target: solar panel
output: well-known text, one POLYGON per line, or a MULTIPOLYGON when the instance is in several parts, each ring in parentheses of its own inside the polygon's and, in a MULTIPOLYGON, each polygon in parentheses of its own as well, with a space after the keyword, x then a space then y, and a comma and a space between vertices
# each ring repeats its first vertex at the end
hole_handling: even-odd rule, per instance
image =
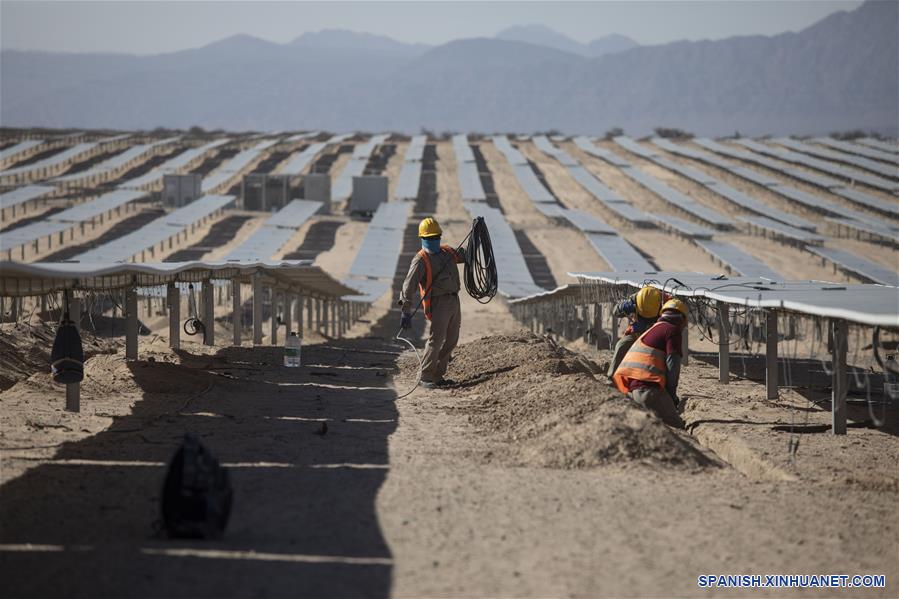
POLYGON ((591 214, 579 210, 569 209, 561 209, 561 216, 567 219, 573 225, 580 230, 586 233, 617 234, 616 230, 598 218, 591 214))
POLYGON ((349 277, 343 281, 346 285, 359 291, 359 295, 343 297, 344 299, 360 301, 371 303, 375 302, 391 289, 392 285, 391 281, 376 279, 369 279, 358 277, 349 277))
POLYGON ((106 175, 110 177, 125 168, 134 161, 151 152, 157 146, 173 143, 179 138, 170 138, 164 140, 133 146, 118 154, 84 171, 56 178, 54 181, 58 182, 69 183, 86 180, 96 177, 106 175))
POLYGON ((556 203, 556 199, 539 180, 528 163, 523 165, 512 165, 513 172, 520 186, 532 202, 539 203, 543 202, 548 203, 556 203))
POLYGON ((458 174, 462 201, 487 201, 476 162, 460 162, 458 164, 458 174))
POLYGON ((209 176, 203 179, 202 184, 202 191, 205 193, 211 192, 219 188, 236 177, 245 169, 259 158, 264 151, 273 145, 277 144, 280 140, 267 140, 260 143, 251 148, 241 151, 233 157, 209 176))
POLYGON ((714 187, 710 187, 710 190, 739 206, 758 214, 784 223, 791 226, 811 231, 815 231, 817 227, 815 224, 800 217, 790 214, 769 206, 763 202, 747 195, 723 183, 718 183, 714 187))
POLYGON ((402 165, 394 194, 394 197, 399 200, 415 200, 418 196, 421 178, 422 166, 422 161, 414 160, 416 161, 405 161, 402 165))
POLYGON ((609 265, 615 271, 651 271, 656 269, 638 251, 625 240, 619 236, 594 233, 588 233, 586 236, 596 251, 609 265))
POLYGON ((712 256, 720 263, 728 267, 737 274, 748 276, 759 276, 774 280, 781 280, 783 277, 758 259, 729 243, 722 241, 699 239, 693 241, 712 256))
POLYGON ((168 160, 156 168, 145 174, 122 183, 119 187, 131 189, 141 189, 153 186, 158 182, 161 182, 165 174, 172 174, 179 173, 188 165, 192 162, 199 159, 207 153, 219 146, 228 143, 229 139, 221 139, 203 145, 196 148, 191 148, 168 160))
POLYGON ((468 142, 467 135, 458 134, 453 136, 452 139, 453 146, 457 161, 461 164, 465 162, 475 162, 475 157, 468 142))
POLYGON ((404 162, 421 161, 423 158, 425 148, 427 140, 427 136, 423 135, 419 135, 412 138, 404 156, 404 162))
POLYGON ((50 217, 51 220, 74 223, 87 222, 114 209, 146 196, 146 192, 131 190, 118 189, 105 194, 94 200, 77 205, 55 214, 50 217))
POLYGON ((229 252, 225 259, 229 261, 243 261, 268 260, 284 246, 296 233, 297 229, 293 228, 269 226, 264 225, 258 229, 240 245, 229 252))
POLYGON ((394 277, 412 204, 405 202, 388 202, 381 204, 375 212, 367 229, 365 237, 349 270, 349 277, 368 278, 381 278, 390 280, 394 277))
POLYGON ((892 228, 885 224, 859 220, 848 218, 837 218, 827 217, 827 221, 859 231, 867 233, 895 242, 899 242, 899 230, 892 228))
POLYGON ((667 202, 718 228, 727 228, 734 226, 734 221, 728 217, 691 199, 687 196, 668 187, 638 168, 621 169, 625 174, 667 202))
POLYGON ((3 233, 0 237, 0 251, 6 252, 12 249, 35 241, 54 234, 69 230, 73 227, 72 223, 61 222, 57 221, 37 221, 3 233))
POLYGON ((899 273, 845 250, 822 247, 812 247, 808 250, 826 259, 845 269, 862 276, 866 280, 876 283, 893 286, 899 286, 899 273))
POLYGON ((327 143, 313 143, 300 152, 293 155, 288 160, 281 168, 278 174, 290 176, 297 176, 303 173, 309 164, 313 162, 316 157, 327 145, 327 143))
MULTIPOLYGON (((794 139, 781 137, 772 141, 795 151, 860 168, 879 175, 890 178, 899 178, 899 165, 889 165, 864 157, 833 150, 816 145, 807 144, 794 139)), ((827 138, 817 138, 815 142, 830 145, 827 138)), ((842 148, 844 142, 839 142, 832 140, 838 147, 842 148)))
POLYGON ((609 150, 595 145, 588 138, 583 136, 579 136, 574 139, 575 145, 586 153, 592 155, 620 168, 631 167, 630 163, 609 150))
POLYGON ((4 149, 0 151, 0 162, 10 159, 15 156, 35 147, 42 145, 45 141, 36 139, 34 140, 25 140, 4 149))
MULTIPOLYGON (((879 150, 886 152, 888 156, 892 154, 899 154, 899 145, 895 141, 889 142, 880 140, 873 138, 861 138, 854 140, 854 144, 859 144, 863 146, 879 150)), ((897 160, 895 156, 890 159, 890 161, 897 160)))
POLYGON ((545 136, 534 136, 533 141, 536 147, 544 153, 553 157, 563 165, 569 167, 578 166, 580 163, 563 150, 557 147, 545 136))
POLYGON ((281 227, 295 229, 300 227, 323 206, 323 202, 299 199, 294 199, 265 221, 264 225, 274 227, 281 227))
POLYGON ((371 154, 377 146, 383 144, 389 136, 384 134, 374 136, 365 143, 357 145, 354 149, 352 157, 347 163, 341 173, 337 176, 332 189, 332 199, 336 201, 341 201, 347 199, 352 195, 353 182, 354 177, 362 176, 371 154))
POLYGON ((30 201, 41 197, 56 190, 53 186, 29 185, 23 187, 17 188, 5 193, 0 194, 0 209, 4 209, 30 201))
POLYGON ((899 204, 882 199, 865 193, 853 188, 840 188, 832 190, 832 192, 852 202, 880 212, 894 216, 899 216, 899 204))
POLYGON ((607 202, 624 202, 625 200, 618 194, 606 186, 594 175, 582 166, 575 166, 568 169, 573 178, 585 189, 593 195, 597 199, 604 203, 607 202))
POLYGON ((856 143, 851 143, 827 137, 821 137, 813 140, 817 143, 823 144, 846 153, 857 155, 872 159, 888 162, 894 166, 893 174, 888 176, 896 177, 895 165, 899 164, 899 156, 896 156, 899 150, 895 144, 892 145, 876 140, 855 140, 856 143), (870 144, 871 141, 875 142, 875 144, 870 144))
POLYGON ((701 185, 709 187, 719 183, 716 179, 702 171, 692 167, 680 164, 662 157, 653 159, 656 164, 669 170, 677 173, 701 185))
POLYGON ((523 165, 528 165, 527 159, 515 148, 511 144, 507 137, 503 136, 493 136, 492 140, 494 144, 501 153, 503 153, 509 163, 514 166, 523 165))
POLYGON ((103 142, 91 142, 87 143, 81 143, 49 157, 34 163, 5 170, 0 173, 0 176, 5 177, 28 173, 75 160, 91 151, 103 142))
POLYGON ((715 231, 674 216, 664 215, 649 214, 649 216, 664 228, 672 230, 675 232, 690 238, 703 238, 710 239, 715 233, 715 231))
MULTIPOLYGON (((795 152, 771 147, 749 139, 741 138, 737 142, 759 153, 774 156, 782 160, 805 166, 840 178, 842 182, 830 181, 826 179, 815 184, 825 187, 834 187, 842 185, 846 182, 860 182, 870 186, 887 191, 899 190, 899 182, 890 181, 874 175, 870 175, 845 167, 814 158, 795 152)), ((793 176, 797 176, 793 170, 793 176)))
POLYGON ((544 216, 551 218, 564 219, 565 217, 563 213, 566 209, 561 206, 562 205, 551 203, 538 203, 534 205, 544 216))
POLYGON ((628 151, 642 157, 650 160, 654 160, 659 157, 659 154, 651 148, 645 147, 634 140, 626 136, 619 136, 612 139, 616 144, 628 151))
POLYGON ((616 202, 610 201, 604 204, 608 208, 621 218, 637 226, 651 226, 653 222, 649 215, 630 204, 630 203, 623 201, 616 202))
POLYGON ((776 236, 787 238, 810 244, 818 244, 823 243, 824 237, 802 229, 795 228, 785 224, 760 216, 742 216, 738 219, 755 227, 763 229, 772 233, 776 236))
POLYGON ((377 227, 389 229, 398 229, 405 230, 411 209, 411 204, 404 202, 387 202, 380 205, 373 215, 368 227, 377 227))

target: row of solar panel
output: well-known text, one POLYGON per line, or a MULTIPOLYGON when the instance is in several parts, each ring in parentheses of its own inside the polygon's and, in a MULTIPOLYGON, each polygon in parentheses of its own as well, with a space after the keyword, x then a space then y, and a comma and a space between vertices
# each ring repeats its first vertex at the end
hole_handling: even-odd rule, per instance
POLYGON ((260 155, 267 149, 280 141, 276 139, 261 142, 251 148, 241 151, 220 167, 210 175, 203 179, 202 184, 202 191, 206 193, 214 191, 228 183, 251 164, 259 159, 260 155))
POLYGON ((359 176, 363 175, 370 156, 376 147, 384 143, 389 136, 384 134, 374 136, 366 142, 355 147, 351 158, 337 177, 332 188, 332 199, 336 201, 341 201, 350 197, 352 193, 353 183, 353 178, 359 176))
POLYGON ((114 262, 125 261, 144 250, 151 248, 179 234, 185 229, 234 203, 234 196, 208 195, 151 222, 137 230, 77 256, 73 259, 82 262, 114 262))
POLYGON ((785 137, 770 140, 789 149, 835 162, 838 162, 866 170, 872 173, 888 178, 899 178, 899 164, 889 164, 873 159, 844 152, 844 147, 851 144, 828 138, 818 138, 811 141, 833 147, 831 149, 785 137))
POLYGON ((374 214, 355 258, 349 270, 345 284, 361 291, 364 295, 353 298, 365 301, 374 302, 390 289, 395 275, 408 219, 411 211, 412 204, 408 202, 387 202, 380 205, 374 214))
POLYGON ((144 192, 129 190, 115 190, 94 200, 83 203, 54 214, 46 219, 39 220, 3 233, 0 237, 0 251, 6 252, 13 248, 28 244, 56 233, 70 229, 79 223, 89 222, 96 218, 144 196, 144 192))
POLYGON ((161 182, 165 174, 179 174, 189 165, 195 161, 199 160, 209 152, 216 148, 229 142, 229 139, 220 139, 197 147, 189 149, 168 160, 161 165, 144 174, 124 182, 118 187, 132 189, 145 189, 150 188, 161 182))
POLYGON ((423 135, 413 137, 404 156, 404 161, 401 168, 394 195, 396 199, 403 200, 413 200, 417 198, 420 186, 423 159, 427 137, 423 135))
POLYGON ((84 171, 62 176, 57 178, 53 181, 66 184, 75 182, 88 180, 106 175, 111 176, 127 168, 136 161, 147 156, 157 147, 174 143, 179 140, 178 136, 154 142, 133 146, 118 154, 84 171))

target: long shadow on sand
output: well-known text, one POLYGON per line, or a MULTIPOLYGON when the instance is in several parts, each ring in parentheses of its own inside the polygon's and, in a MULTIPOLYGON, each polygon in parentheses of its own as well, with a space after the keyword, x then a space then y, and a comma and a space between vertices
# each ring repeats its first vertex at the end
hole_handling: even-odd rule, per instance
POLYGON ((0 572, 5 596, 63 596, 67 597, 386 596, 390 591, 392 560, 377 520, 375 500, 388 468, 387 439, 398 424, 393 392, 387 379, 395 364, 397 347, 374 340, 358 340, 303 347, 304 369, 285 369, 278 348, 228 348, 211 357, 182 354, 182 365, 140 361, 131 364, 131 372, 145 394, 128 416, 116 418, 108 430, 79 442, 64 445, 51 463, 42 464, 0 488, 0 572), (215 542, 171 540, 153 531, 166 464, 187 430, 194 431, 230 470, 235 497, 231 520, 224 538, 215 542))

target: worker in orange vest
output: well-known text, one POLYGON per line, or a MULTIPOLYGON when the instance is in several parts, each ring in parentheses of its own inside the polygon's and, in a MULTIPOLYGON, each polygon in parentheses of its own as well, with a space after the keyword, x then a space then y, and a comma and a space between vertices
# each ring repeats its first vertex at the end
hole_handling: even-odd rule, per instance
POLYGON ((438 222, 430 217, 422 220, 418 230, 423 248, 413 257, 401 291, 402 316, 401 327, 411 328, 413 306, 412 295, 417 286, 424 313, 431 326, 422 364, 421 384, 426 387, 444 386, 454 383, 444 378, 452 353, 458 342, 461 320, 461 309, 458 295, 461 288, 460 276, 456 265, 465 263, 465 249, 441 245, 442 230, 438 222))
POLYGON ((608 378, 612 378, 622 360, 637 338, 650 328, 657 320, 660 314, 663 303, 670 297, 657 288, 647 285, 615 306, 614 312, 618 318, 627 317, 630 321, 624 333, 616 343, 607 373, 608 378))
POLYGON ((636 340, 613 375, 616 387, 635 401, 656 413, 669 425, 683 428, 684 424, 677 410, 679 402, 677 393, 681 364, 682 330, 686 327, 688 311, 685 303, 678 299, 670 299, 663 306, 658 321, 636 340))

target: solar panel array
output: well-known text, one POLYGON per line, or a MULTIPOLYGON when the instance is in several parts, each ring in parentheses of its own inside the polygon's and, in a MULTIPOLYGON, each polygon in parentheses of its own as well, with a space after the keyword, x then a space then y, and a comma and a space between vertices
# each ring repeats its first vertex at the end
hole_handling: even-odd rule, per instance
POLYGON ((729 243, 715 240, 695 239, 694 242, 715 258, 720 263, 725 265, 738 274, 749 276, 760 276, 774 280, 782 280, 782 276, 754 257, 729 243))
POLYGON ((885 239, 895 243, 899 243, 899 228, 891 226, 887 223, 882 223, 845 218, 836 218, 828 217, 826 220, 835 224, 849 228, 885 239))
POLYGON ((0 175, 5 178, 32 173, 47 168, 73 161, 93 150, 103 142, 88 142, 78 144, 42 160, 34 163, 5 170, 0 175))
POLYGON ((89 222, 97 217, 146 195, 144 192, 128 190, 115 190, 91 201, 80 204, 54 214, 49 217, 3 233, 0 237, 0 251, 6 251, 72 228, 79 223, 89 222))
MULTIPOLYGON (((895 155, 899 152, 895 144, 890 145, 876 140, 869 140, 882 145, 875 145, 871 146, 869 141, 863 140, 856 140, 857 144, 834 139, 829 137, 820 137, 813 140, 817 143, 826 145, 846 153, 865 157, 871 159, 888 162, 894 166, 899 165, 899 156, 895 155)), ((894 168, 890 177, 895 178, 897 173, 894 168)))
POLYGON ((73 259, 82 262, 115 262, 126 261, 143 250, 151 248, 175 236, 193 224, 226 207, 234 202, 234 196, 207 195, 173 212, 156 219, 137 230, 77 256, 73 259))
POLYGON ((846 270, 861 276, 871 282, 893 286, 899 286, 899 273, 848 251, 824 247, 809 247, 809 251, 826 259, 846 270))
POLYGON ((649 216, 659 224, 662 228, 666 228, 691 239, 698 238, 711 239, 715 232, 714 230, 696 224, 670 215, 660 215, 650 214, 649 216))
POLYGON ((422 168, 422 163, 427 137, 423 135, 413 137, 406 151, 394 195, 396 199, 403 200, 413 200, 418 197, 422 168))
POLYGON ((718 228, 729 228, 734 225, 734 221, 726 216, 693 200, 684 194, 670 188, 648 174, 636 167, 622 169, 623 173, 670 204, 718 228))
POLYGON ((519 246, 513 230, 501 212, 481 202, 465 202, 465 206, 472 217, 483 217, 489 230, 498 270, 498 280, 499 291, 508 298, 524 297, 546 291, 535 283, 519 246))
POLYGON ((219 139, 195 148, 191 148, 168 160, 159 166, 145 174, 124 182, 118 186, 122 188, 135 189, 144 189, 152 187, 161 182, 165 174, 180 174, 189 165, 196 160, 202 158, 205 154, 218 147, 229 142, 229 139, 219 139))
POLYGON ((536 147, 544 153, 553 157, 564 166, 569 167, 581 166, 579 162, 565 151, 557 147, 545 136, 534 136, 533 141, 536 147))
POLYGON ((175 137, 144 144, 133 146, 118 154, 82 172, 62 176, 54 179, 54 183, 70 184, 88 180, 98 177, 108 180, 115 176, 135 161, 148 154, 158 146, 172 144, 179 139, 175 137))
POLYGON ((241 244, 233 249, 224 258, 229 261, 245 261, 268 260, 281 250, 307 220, 321 208, 322 202, 303 200, 296 199, 289 203, 263 223, 263 225, 241 244))
MULTIPOLYGON (((711 176, 690 176, 683 168, 689 168, 674 163, 662 158, 656 160, 657 163, 690 178, 703 185, 712 192, 739 206, 757 214, 762 215, 795 227, 814 231, 817 227, 811 222, 769 206, 763 202, 747 195, 711 176)), ((669 140, 662 138, 653 138, 653 143, 659 147, 677 155, 681 155, 699 161, 708 162, 707 158, 713 157, 704 152, 675 144, 669 140)), ((728 162, 717 159, 713 164, 731 170, 732 166, 728 162)))
POLYGON ((371 154, 377 146, 382 144, 388 139, 389 135, 384 134, 374 136, 366 142, 355 147, 351 158, 342 171, 337 177, 332 188, 332 199, 336 201, 344 200, 350 197, 352 193, 353 178, 364 174, 365 169, 371 154))
POLYGON ((631 245, 624 239, 616 235, 609 235, 593 233, 587 233, 586 237, 597 252, 609 265, 615 272, 634 271, 654 271, 655 267, 650 263, 631 245))
POLYGON ((528 165, 528 162, 524 155, 513 146, 507 137, 498 135, 492 137, 493 143, 501 153, 503 153, 509 163, 514 166, 528 165))
POLYGON ((453 135, 452 142, 456 159, 462 201, 486 201, 486 194, 483 188, 475 157, 465 135, 453 135))
POLYGON ((859 182, 882 190, 891 192, 899 190, 899 182, 887 180, 874 175, 870 175, 796 152, 784 150, 763 144, 747 138, 742 138, 735 140, 740 144, 756 152, 777 158, 784 161, 802 165, 839 178, 837 181, 819 177, 819 182, 815 182, 816 185, 827 188, 844 186, 847 182, 852 183, 859 182))
POLYGON ((0 151, 0 163, 12 158, 19 154, 43 144, 44 140, 35 139, 33 140, 25 140, 4 149, 0 151))
POLYGON ((408 202, 388 202, 381 204, 375 212, 367 229, 366 234, 351 266, 345 284, 364 292, 363 300, 373 302, 380 298, 392 285, 402 247, 404 235, 412 204, 408 202))
POLYGON ((586 153, 601 159, 620 168, 631 167, 630 163, 609 150, 595 145, 586 136, 580 136, 573 139, 576 146, 586 153))
POLYGON ((763 229, 778 237, 790 239, 804 243, 816 245, 823 243, 824 237, 803 229, 794 228, 774 220, 759 216, 742 216, 738 219, 755 227, 763 229))
MULTIPOLYGON (((881 162, 864 157, 838 151, 811 144, 807 144, 801 141, 785 137, 781 137, 772 140, 773 142, 795 151, 832 161, 847 164, 889 178, 899 178, 899 166, 895 165, 890 166, 881 162)), ((817 138, 814 142, 830 145, 828 142, 829 138, 817 138)), ((834 140, 829 140, 836 144, 845 143, 834 140)))
MULTIPOLYGON (((860 145, 867 148, 871 148, 886 152, 886 156, 899 154, 899 145, 896 141, 888 142, 872 138, 860 138, 855 140, 854 141, 855 145, 860 145)), ((889 160, 896 160, 895 155, 889 160)), ((872 155, 871 157, 876 157, 872 155)))
POLYGON ((566 219, 574 226, 585 233, 598 233, 610 235, 617 235, 617 231, 594 215, 579 210, 569 209, 559 207, 559 216, 566 219))
POLYGON ((258 160, 260 156, 265 150, 280 142, 277 139, 264 141, 257 144, 251 148, 244 150, 235 155, 226 163, 218 168, 210 175, 203 179, 202 184, 202 189, 203 193, 208 193, 219 189, 225 186, 236 177, 245 169, 254 162, 258 160))
POLYGON ((330 142, 312 143, 303 150, 295 154, 288 159, 287 163, 282 166, 278 174, 290 176, 297 176, 303 173, 306 168, 314 161, 316 157, 330 142))
POLYGON ((18 188, 5 193, 0 194, 0 209, 4 209, 30 201, 41 197, 51 192, 56 191, 54 187, 38 185, 30 185, 18 188))

